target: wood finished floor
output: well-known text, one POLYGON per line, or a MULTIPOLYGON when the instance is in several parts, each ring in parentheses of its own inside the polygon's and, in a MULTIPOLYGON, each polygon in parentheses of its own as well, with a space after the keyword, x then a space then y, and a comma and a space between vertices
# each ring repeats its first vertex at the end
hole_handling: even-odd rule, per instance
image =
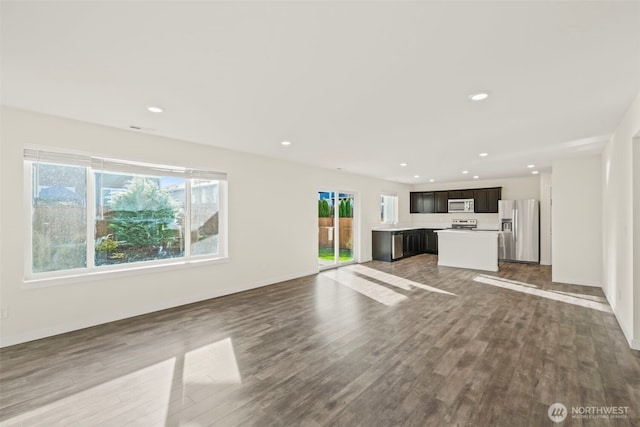
POLYGON ((556 425, 547 416, 548 405, 558 402, 571 406, 628 406, 628 419, 566 419, 563 425, 640 425, 640 352, 630 350, 613 315, 608 311, 601 289, 551 283, 549 267, 502 263, 500 273, 486 273, 437 266, 434 255, 422 255, 393 263, 369 262, 360 270, 343 270, 302 278, 254 290, 74 332, 0 350, 0 425, 85 426, 235 426, 239 425, 330 426, 528 426, 556 425), (499 277, 484 283, 472 280, 480 275, 499 277), (392 281, 378 270, 403 278, 392 281), (437 288, 448 293, 414 285, 408 281, 437 288))

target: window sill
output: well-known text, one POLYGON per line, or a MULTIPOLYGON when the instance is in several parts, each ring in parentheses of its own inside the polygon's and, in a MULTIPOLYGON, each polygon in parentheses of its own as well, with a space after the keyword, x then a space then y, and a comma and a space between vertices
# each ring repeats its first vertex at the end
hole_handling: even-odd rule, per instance
POLYGON ((138 265, 116 270, 108 270, 71 274, 63 276, 24 279, 22 289, 36 289, 75 283, 130 276, 153 273, 159 273, 167 271, 187 269, 195 267, 205 266, 226 263, 230 261, 230 257, 220 257, 197 260, 181 261, 158 265, 138 265))

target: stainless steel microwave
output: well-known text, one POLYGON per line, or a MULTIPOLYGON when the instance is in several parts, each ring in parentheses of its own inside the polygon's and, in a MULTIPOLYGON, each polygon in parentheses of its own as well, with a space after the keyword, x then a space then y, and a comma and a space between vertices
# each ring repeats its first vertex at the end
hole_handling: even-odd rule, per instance
POLYGON ((448 212, 451 213, 469 212, 474 213, 474 199, 448 199, 448 212))

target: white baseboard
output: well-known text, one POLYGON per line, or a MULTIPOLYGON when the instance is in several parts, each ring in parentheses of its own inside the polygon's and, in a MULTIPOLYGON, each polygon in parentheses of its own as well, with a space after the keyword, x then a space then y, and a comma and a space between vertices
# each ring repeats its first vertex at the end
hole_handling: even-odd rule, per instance
POLYGON ((602 288, 602 284, 600 283, 586 282, 583 280, 573 278, 565 277, 560 277, 554 276, 552 273, 552 281, 558 283, 570 284, 584 286, 597 287, 602 288))
POLYGON ((233 287, 218 289, 209 293, 198 295, 194 295, 168 302, 162 302, 141 307, 137 309, 124 311, 116 314, 105 315, 63 324, 56 325, 20 334, 11 335, 0 337, 0 348, 14 345, 49 337, 86 328, 137 316, 206 300, 258 288, 306 276, 317 274, 317 271, 307 271, 268 279, 237 287, 233 287))

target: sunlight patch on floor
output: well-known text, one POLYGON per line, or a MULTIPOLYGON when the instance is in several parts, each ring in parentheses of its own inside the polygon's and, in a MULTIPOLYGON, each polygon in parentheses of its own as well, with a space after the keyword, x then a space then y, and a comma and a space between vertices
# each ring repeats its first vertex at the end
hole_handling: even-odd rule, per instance
POLYGON ((584 297, 591 297, 589 296, 572 296, 580 294, 573 294, 564 292, 556 291, 543 290, 534 285, 524 283, 487 275, 478 275, 473 280, 477 282, 515 291, 566 303, 610 313, 612 312, 611 308, 608 304, 592 300, 584 297))
POLYGON ((185 358, 184 375, 183 379, 184 383, 195 383, 200 382, 207 383, 210 381, 220 384, 241 384, 242 380, 238 366, 231 338, 227 338, 211 344, 190 351, 185 354, 185 358))
POLYGON ((344 269, 358 273, 380 281, 406 290, 410 290, 413 288, 419 288, 424 290, 456 296, 456 295, 450 292, 416 282, 378 270, 360 265, 352 265, 354 266, 345 267, 344 269))
POLYGON ((393 306, 407 299, 407 297, 381 285, 357 276, 345 268, 326 271, 319 274, 329 278, 374 300, 388 306, 393 306))
POLYGON ((578 298, 594 301, 603 303, 608 304, 608 301, 603 297, 592 295, 585 295, 577 293, 570 292, 558 291, 556 289, 555 293, 571 296, 578 298))
POLYGON ((163 423, 170 399, 175 359, 175 357, 144 368, 47 404, 2 422, 0 426, 19 425, 42 425, 42 420, 46 420, 46 425, 89 425, 116 417, 127 407, 123 402, 134 402, 138 405, 144 406, 149 415, 156 417, 159 423, 163 423))

